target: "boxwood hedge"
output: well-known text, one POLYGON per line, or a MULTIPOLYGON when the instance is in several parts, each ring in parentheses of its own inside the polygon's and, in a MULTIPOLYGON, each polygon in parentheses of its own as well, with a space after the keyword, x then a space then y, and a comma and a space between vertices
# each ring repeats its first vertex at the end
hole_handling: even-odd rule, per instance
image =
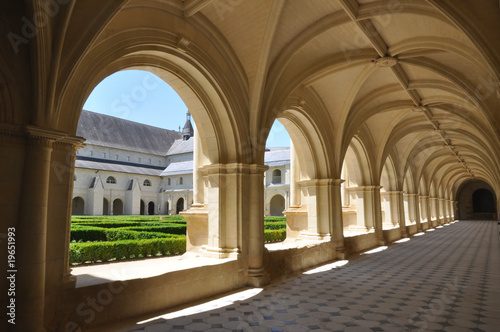
POLYGON ((175 255, 184 253, 186 249, 186 237, 178 237, 176 238, 148 239, 140 240, 127 240, 100 242, 74 243, 70 243, 70 252, 69 254, 70 264, 84 263, 101 261, 104 262, 113 259, 122 259, 153 256, 164 255, 175 255))

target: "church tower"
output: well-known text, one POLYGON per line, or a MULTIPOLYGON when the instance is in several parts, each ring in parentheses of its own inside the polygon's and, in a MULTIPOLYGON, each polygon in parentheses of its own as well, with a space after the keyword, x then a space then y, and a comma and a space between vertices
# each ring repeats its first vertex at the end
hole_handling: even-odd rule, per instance
POLYGON ((188 110, 188 112, 186 114, 187 120, 186 118, 186 122, 182 131, 183 140, 185 141, 194 136, 194 131, 193 127, 191 123, 191 115, 188 110))

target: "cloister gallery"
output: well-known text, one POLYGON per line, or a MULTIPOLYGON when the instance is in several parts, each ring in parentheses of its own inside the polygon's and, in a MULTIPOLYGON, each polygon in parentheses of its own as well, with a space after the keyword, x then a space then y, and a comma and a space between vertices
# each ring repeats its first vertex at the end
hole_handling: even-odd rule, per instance
MULTIPOLYGON (((497 0, 314 0, 115 0, 111 1, 29 0, 0 2, 0 117, 2 274, 8 262, 14 264, 16 326, 2 320, 2 330, 35 331, 71 331, 94 328, 129 317, 146 314, 249 285, 261 287, 277 277, 410 236, 458 218, 496 218, 500 202, 500 8, 497 0), (176 271, 144 279, 129 280, 127 287, 105 282, 79 288, 67 262, 75 157, 85 140, 75 134, 84 102, 95 86, 107 76, 124 69, 144 69, 163 79, 181 96, 198 128, 194 147, 193 204, 186 213, 188 238, 201 255, 219 258, 221 263, 176 271), (290 206, 286 211, 288 249, 268 251, 263 240, 264 171, 265 142, 273 121, 280 120, 291 136, 290 206), (88 319, 77 310, 82 301, 109 288, 114 296, 105 313, 88 319), (15 243, 15 261, 7 257, 7 233, 15 243), (344 234, 344 225, 355 225, 356 232, 344 234)), ((8 297, 9 279, 2 277, 2 305, 4 309, 14 298, 8 297)))

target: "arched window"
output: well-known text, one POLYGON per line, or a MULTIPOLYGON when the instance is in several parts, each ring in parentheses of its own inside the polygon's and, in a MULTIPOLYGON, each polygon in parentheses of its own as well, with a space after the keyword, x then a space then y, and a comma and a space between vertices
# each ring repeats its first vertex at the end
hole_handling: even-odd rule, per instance
POLYGON ((184 178, 180 177, 179 182, 180 185, 184 184, 183 183, 183 179, 184 178))
POLYGON ((272 173, 272 183, 275 184, 280 184, 281 182, 281 170, 277 169, 275 169, 272 173))
POLYGON ((110 176, 109 176, 106 181, 106 183, 113 184, 117 183, 116 182, 116 179, 114 177, 110 176))
POLYGON ((143 184, 145 186, 149 186, 147 187, 151 186, 151 182, 150 181, 146 179, 143 184))

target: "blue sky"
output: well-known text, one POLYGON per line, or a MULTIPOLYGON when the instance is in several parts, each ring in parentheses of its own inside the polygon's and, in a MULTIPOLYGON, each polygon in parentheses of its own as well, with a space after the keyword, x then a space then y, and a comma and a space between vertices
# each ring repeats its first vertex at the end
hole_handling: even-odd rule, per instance
MULTIPOLYGON (((137 70, 128 70, 115 73, 100 82, 92 92, 84 105, 84 109, 149 125, 172 130, 177 130, 185 124, 188 109, 176 92, 166 83, 150 72, 137 70)), ((290 145, 290 138, 282 124, 276 121, 271 130, 266 145, 270 147, 282 147, 290 145)))

